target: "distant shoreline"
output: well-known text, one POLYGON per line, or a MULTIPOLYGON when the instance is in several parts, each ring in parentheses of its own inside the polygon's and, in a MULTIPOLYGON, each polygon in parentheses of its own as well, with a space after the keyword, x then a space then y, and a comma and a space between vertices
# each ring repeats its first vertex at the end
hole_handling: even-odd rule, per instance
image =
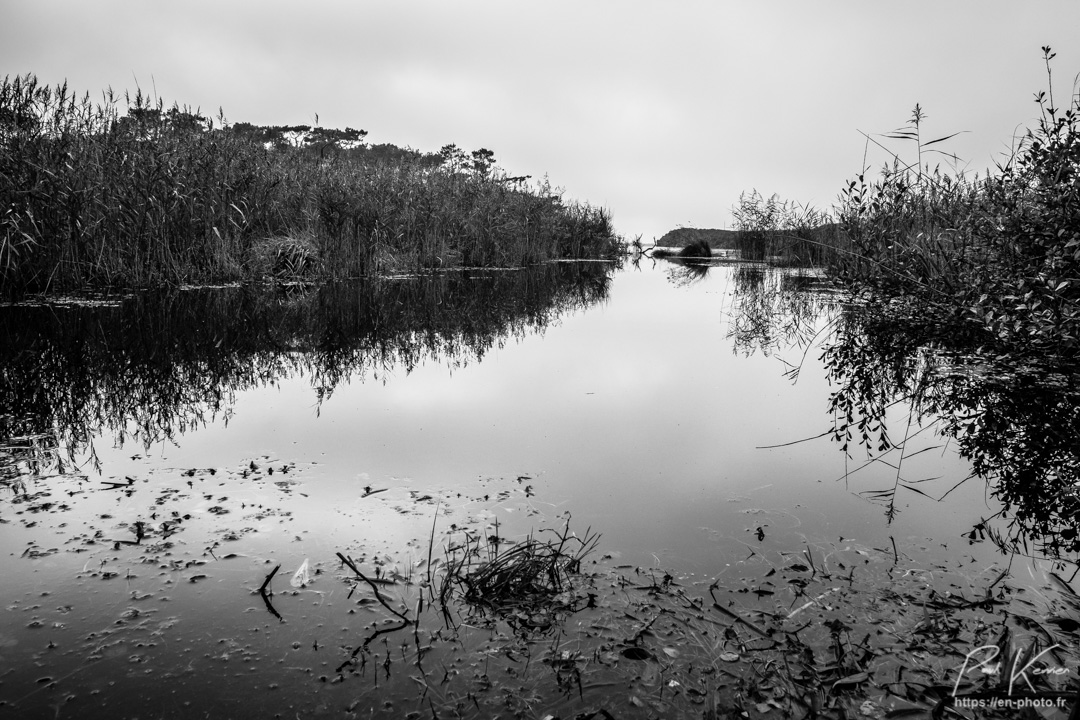
MULTIPOLYGON (((739 248, 739 241, 744 232, 736 230, 693 228, 677 228, 669 231, 655 241, 655 246, 662 247, 682 248, 693 243, 704 241, 714 250, 734 250, 739 248)), ((755 233, 764 237, 790 235, 790 231, 778 230, 774 231, 755 231, 755 233)), ((833 224, 826 224, 813 229, 814 233, 822 232, 831 230, 837 226, 833 224)))

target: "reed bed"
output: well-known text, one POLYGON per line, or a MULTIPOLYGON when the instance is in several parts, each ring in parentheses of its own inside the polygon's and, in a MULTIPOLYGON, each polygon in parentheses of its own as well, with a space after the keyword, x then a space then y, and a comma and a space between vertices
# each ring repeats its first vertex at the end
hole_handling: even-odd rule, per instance
POLYGON ((5 295, 96 287, 136 287, 251 279, 266 276, 343 277, 435 267, 470 266, 522 266, 556 258, 613 257, 621 247, 606 210, 567 200, 547 183, 508 177, 496 167, 490 151, 476 151, 471 161, 458 149, 438 155, 342 148, 325 142, 293 145, 261 142, 248 124, 230 125, 222 114, 210 119, 196 110, 151 99, 141 92, 119 96, 107 90, 98 103, 70 91, 65 84, 50 88, 31 75, 5 77, 0 85, 0 278, 0 293, 5 295))
POLYGON ((848 242, 845 252, 830 259, 834 274, 848 283, 870 288, 879 293, 942 299, 958 292, 962 293, 981 281, 985 271, 995 263, 995 248, 982 233, 980 218, 987 218, 987 179, 925 167, 919 173, 895 160, 872 181, 861 175, 845 189, 838 214, 848 242))
POLYGON ((767 261, 774 265, 804 267, 825 267, 842 242, 838 228, 829 213, 811 207, 780 199, 775 195, 766 198, 755 190, 748 194, 743 192, 733 212, 736 228, 733 245, 744 260, 767 261))

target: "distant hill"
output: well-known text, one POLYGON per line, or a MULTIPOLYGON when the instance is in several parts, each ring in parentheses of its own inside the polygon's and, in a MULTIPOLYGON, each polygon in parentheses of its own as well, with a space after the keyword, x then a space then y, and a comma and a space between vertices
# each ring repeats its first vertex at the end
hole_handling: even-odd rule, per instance
POLYGON ((686 228, 677 228, 666 233, 656 241, 657 245, 663 247, 684 247, 692 243, 704 240, 712 249, 734 249, 739 232, 731 230, 686 228))
MULTIPOLYGON (((658 247, 684 247, 692 243, 703 240, 707 242, 712 249, 737 249, 740 231, 715 229, 678 228, 666 233, 655 242, 658 247)), ((824 241, 835 236, 839 230, 839 226, 835 222, 814 228, 812 237, 820 241, 824 241)), ((768 231, 762 234, 767 238, 774 234, 780 236, 790 236, 790 231, 768 231)))

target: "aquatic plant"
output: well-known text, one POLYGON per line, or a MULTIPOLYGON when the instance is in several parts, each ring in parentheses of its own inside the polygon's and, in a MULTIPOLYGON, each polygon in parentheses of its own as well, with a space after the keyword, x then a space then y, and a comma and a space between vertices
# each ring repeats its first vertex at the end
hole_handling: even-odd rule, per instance
POLYGON ((546 630, 553 624, 552 613, 568 611, 586 598, 575 590, 574 577, 581 573, 581 561, 596 549, 600 536, 589 529, 580 537, 570 531, 568 516, 562 531, 548 530, 555 535, 551 540, 530 536, 505 550, 501 547, 507 540, 500 537, 497 523, 493 535, 485 537, 464 533, 463 538, 446 549, 437 597, 448 615, 454 603, 462 603, 504 616, 512 615, 514 626, 523 624, 526 630, 546 630))
POLYGON ((691 259, 708 258, 712 257, 712 249, 706 240, 698 240, 687 245, 681 248, 678 253, 679 257, 685 259, 691 259))

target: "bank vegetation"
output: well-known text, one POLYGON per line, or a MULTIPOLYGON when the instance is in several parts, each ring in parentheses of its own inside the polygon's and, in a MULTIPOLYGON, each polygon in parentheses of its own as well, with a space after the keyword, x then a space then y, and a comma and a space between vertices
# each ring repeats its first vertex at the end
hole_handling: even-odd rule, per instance
MULTIPOLYGON (((1042 114, 1038 123, 1019 138, 1014 151, 987 174, 969 174, 953 168, 954 162, 931 165, 930 158, 957 159, 943 149, 952 135, 927 140, 923 135, 924 111, 917 104, 907 125, 872 142, 912 157, 907 163, 898 156, 878 171, 864 170, 843 188, 838 205, 827 213, 756 193, 744 194, 734 212, 737 229, 724 237, 729 245, 743 253, 821 267, 860 304, 873 306, 895 318, 939 328, 939 334, 957 346, 991 349, 1022 364, 1052 365, 1063 371, 1073 365, 1080 349, 1080 96, 1074 91, 1062 108, 1049 90, 1035 95, 1042 114)), ((1043 47, 1048 76, 1053 52, 1043 47)))
POLYGON ((134 96, 105 92, 100 103, 72 92, 66 85, 44 86, 32 75, 5 77, 0 85, 0 295, 106 287, 136 287, 245 280, 268 276, 332 278, 457 266, 520 267, 552 259, 609 257, 621 247, 606 210, 567 200, 547 182, 508 176, 496 166, 493 152, 482 148, 470 153, 450 144, 435 154, 365 142, 365 130, 308 127, 260 127, 213 117, 136 92, 134 96))

